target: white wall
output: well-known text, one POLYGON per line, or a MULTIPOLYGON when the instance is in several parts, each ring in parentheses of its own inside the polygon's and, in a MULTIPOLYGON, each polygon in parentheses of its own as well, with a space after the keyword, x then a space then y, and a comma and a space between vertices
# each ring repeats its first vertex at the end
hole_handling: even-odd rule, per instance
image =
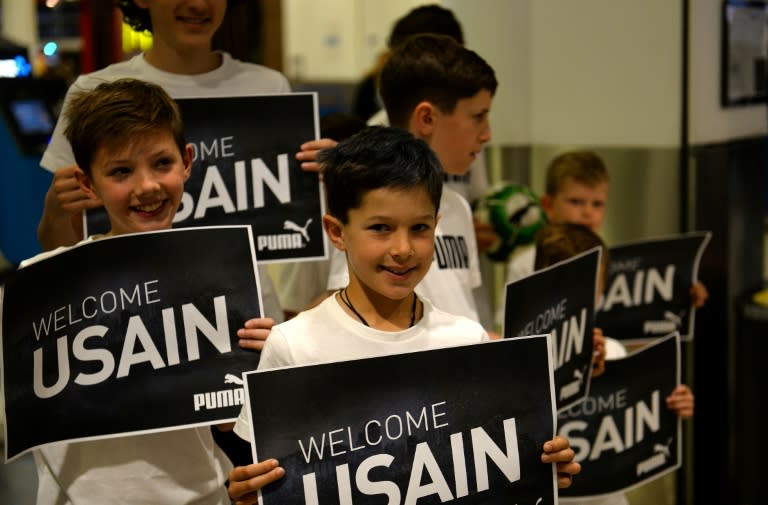
POLYGON ((0 6, 2 9, 2 35, 17 44, 28 48, 30 61, 39 44, 38 39, 37 12, 37 7, 36 2, 31 1, 7 0, 0 0, 0 6))
POLYGON ((489 145, 526 145, 530 143, 531 102, 530 47, 531 30, 530 25, 530 0, 444 0, 441 4, 452 10, 461 23, 465 37, 465 45, 479 54, 493 67, 500 85, 493 101, 490 117, 493 137, 489 145))
POLYGON ((722 108, 720 99, 721 59, 721 0, 696 0, 690 2, 690 97, 689 136, 691 144, 702 144, 765 134, 768 130, 768 118, 765 104, 722 108))
POLYGON ((673 146, 679 144, 680 134, 681 74, 681 2, 666 0, 588 0, 571 1, 555 0, 536 0, 530 2, 531 16, 531 81, 530 90, 532 139, 534 143, 618 146, 673 146))
POLYGON ((386 39, 395 20, 417 5, 431 3, 423 0, 283 0, 284 70, 287 77, 293 80, 356 82, 374 65, 377 54, 386 47, 386 39))

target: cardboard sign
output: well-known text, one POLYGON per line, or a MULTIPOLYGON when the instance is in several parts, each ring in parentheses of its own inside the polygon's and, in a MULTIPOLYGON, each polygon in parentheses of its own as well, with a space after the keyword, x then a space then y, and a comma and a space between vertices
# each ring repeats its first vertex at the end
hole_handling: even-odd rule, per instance
MULTIPOLYGON (((174 227, 191 227, 246 224, 252 227, 258 258, 263 263, 327 258, 328 245, 322 226, 322 216, 325 210, 321 184, 317 174, 302 170, 295 156, 304 142, 318 137, 317 93, 293 93, 293 94, 177 99, 184 123, 186 140, 193 146, 194 160, 191 175, 185 185, 185 194, 174 221, 174 227)), ((108 231, 109 223, 105 211, 101 208, 87 211, 85 221, 86 235, 108 231)))
POLYGON ((595 496, 628 490, 680 468, 682 456, 681 422, 678 416, 666 406, 665 399, 679 383, 680 370, 679 335, 674 333, 624 358, 607 362, 605 373, 593 379, 589 397, 579 404, 559 414, 559 434, 568 438, 576 454, 575 461, 582 463, 582 470, 574 479, 571 487, 560 490, 561 496, 595 496))
POLYGON ((261 315, 261 301, 250 226, 174 230, 120 236, 87 242, 18 270, 6 283, 2 300, 2 355, 3 387, 6 412, 6 458, 13 458, 36 446, 52 442, 82 440, 208 424, 236 419, 244 400, 241 373, 257 368, 259 353, 240 349, 236 332, 247 319, 261 315))
POLYGON ((596 315, 596 325, 602 329, 605 335, 629 343, 648 342, 676 331, 680 333, 682 341, 693 340, 695 310, 692 306, 689 291, 696 279, 701 256, 711 236, 710 232, 685 234, 673 237, 646 240, 624 244, 610 248, 610 264, 606 288, 596 315))
POLYGON ((567 260, 537 271, 529 276, 507 284, 505 290, 504 338, 513 338, 533 334, 552 333, 557 407, 559 411, 582 400, 589 392, 592 365, 594 310, 597 276, 601 250, 597 247, 567 260))
POLYGON ((547 335, 362 359, 245 373, 247 401, 252 422, 251 433, 256 461, 276 456, 286 471, 285 477, 261 490, 261 504, 272 505, 417 503, 552 504, 556 499, 555 466, 540 462, 542 444, 553 437, 554 423, 551 357, 547 335))

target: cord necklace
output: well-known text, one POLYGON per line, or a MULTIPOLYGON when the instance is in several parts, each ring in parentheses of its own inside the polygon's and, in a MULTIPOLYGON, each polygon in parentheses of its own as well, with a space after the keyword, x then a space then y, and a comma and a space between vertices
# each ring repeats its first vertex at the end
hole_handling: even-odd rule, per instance
MULTIPOLYGON (((346 286, 340 293, 340 298, 345 305, 352 311, 365 326, 370 326, 365 319, 356 309, 351 302, 348 295, 346 286)), ((414 297, 411 309, 411 316, 409 328, 414 326, 416 318, 416 313, 417 297, 414 292, 414 297)))

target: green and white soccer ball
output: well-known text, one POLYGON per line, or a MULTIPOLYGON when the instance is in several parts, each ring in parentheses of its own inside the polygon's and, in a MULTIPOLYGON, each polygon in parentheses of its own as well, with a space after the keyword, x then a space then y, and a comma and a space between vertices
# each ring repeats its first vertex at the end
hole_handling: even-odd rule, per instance
POLYGON ((500 262, 506 261, 513 250, 518 246, 532 243, 536 232, 546 223, 546 217, 540 204, 539 198, 526 186, 513 184, 503 184, 492 188, 477 203, 474 210, 475 219, 482 223, 490 223, 499 238, 486 252, 490 259, 500 262))

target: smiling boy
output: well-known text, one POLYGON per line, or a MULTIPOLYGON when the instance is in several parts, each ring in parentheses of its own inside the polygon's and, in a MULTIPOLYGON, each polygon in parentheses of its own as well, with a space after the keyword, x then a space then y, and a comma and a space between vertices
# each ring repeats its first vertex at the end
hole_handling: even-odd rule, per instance
MULTIPOLYGON (((466 317, 445 312, 414 291, 432 266, 436 231, 442 210, 443 174, 439 161, 426 143, 401 129, 392 127, 369 127, 320 154, 327 194, 328 212, 323 219, 324 228, 334 246, 346 254, 349 283, 316 306, 273 328, 260 359, 258 370, 289 366, 355 359, 487 341, 489 337, 480 324, 466 317)), ((265 471, 285 473, 276 460, 268 459, 252 465, 234 468, 229 476, 229 494, 237 505, 255 504, 258 500, 258 491, 265 483, 265 471)), ((574 455, 566 438, 556 437, 544 443, 543 463, 557 463, 559 485, 566 488, 581 467, 572 461, 574 455)), ((234 431, 245 439, 249 439, 248 413, 243 408, 234 431)))

